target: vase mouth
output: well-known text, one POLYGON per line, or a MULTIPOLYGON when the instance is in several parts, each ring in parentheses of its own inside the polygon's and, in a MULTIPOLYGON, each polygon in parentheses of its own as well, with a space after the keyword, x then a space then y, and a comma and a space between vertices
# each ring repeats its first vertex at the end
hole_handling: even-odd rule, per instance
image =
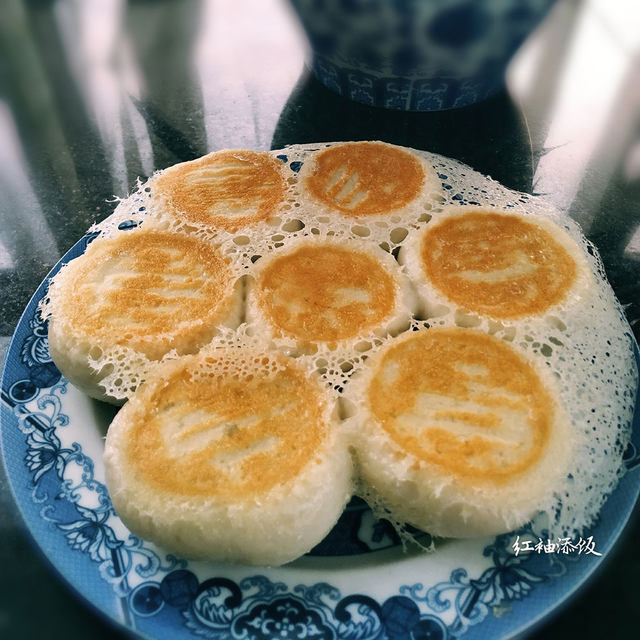
POLYGON ((435 74, 402 76, 386 74, 367 68, 338 65, 324 56, 314 54, 306 65, 317 79, 327 88, 346 98, 369 106, 395 110, 424 112, 454 109, 472 105, 496 94, 505 86, 505 69, 498 73, 482 74, 466 78, 435 74))

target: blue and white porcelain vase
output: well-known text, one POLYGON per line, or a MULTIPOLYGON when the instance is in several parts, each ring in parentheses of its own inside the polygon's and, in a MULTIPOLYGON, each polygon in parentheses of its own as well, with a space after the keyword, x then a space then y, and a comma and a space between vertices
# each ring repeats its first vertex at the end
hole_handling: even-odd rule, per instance
POLYGON ((309 66, 315 75, 325 86, 350 99, 373 106, 399 110, 428 111, 462 107, 485 99, 503 88, 507 64, 517 49, 548 12, 556 0, 290 0, 310 40, 312 55, 309 66))

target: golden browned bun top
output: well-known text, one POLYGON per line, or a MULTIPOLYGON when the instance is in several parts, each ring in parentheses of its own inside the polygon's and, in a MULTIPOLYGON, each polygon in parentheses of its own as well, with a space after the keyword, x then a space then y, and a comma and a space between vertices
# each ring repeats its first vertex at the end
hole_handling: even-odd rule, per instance
POLYGON ((285 198, 285 183, 281 170, 281 161, 266 152, 243 150, 229 150, 213 153, 196 160, 176 165, 165 171, 155 179, 154 192, 168 200, 170 212, 178 219, 201 226, 220 228, 233 231, 271 217, 285 198))
POLYGON ((488 483, 502 485, 535 466, 545 452, 554 418, 554 404, 532 365, 505 342, 482 333, 460 328, 435 328, 414 333, 388 350, 380 361, 368 387, 368 401, 373 417, 399 447, 419 460, 435 466, 458 481, 469 484, 488 483))
POLYGON ((331 243, 320 243, 315 245, 303 246, 270 261, 259 275, 257 285, 257 296, 262 311, 273 326, 288 335, 294 336, 304 341, 338 341, 358 336, 383 323, 393 311, 396 298, 396 285, 393 278, 371 252, 359 251, 351 247, 343 248, 331 243))
POLYGON ((564 246, 547 230, 538 224, 524 220, 518 216, 492 212, 479 211, 451 217, 427 228, 422 241, 420 257, 425 274, 435 287, 449 299, 470 311, 488 315, 500 319, 510 319, 542 313, 550 307, 563 301, 576 280, 578 270, 576 262, 564 246))
POLYGON ((420 194, 425 175, 424 170, 416 156, 400 148, 374 142, 355 142, 334 145, 316 154, 314 170, 306 179, 306 187, 313 196, 329 207, 349 216, 357 216, 387 213, 405 206, 420 194))
POLYGON ((70 328, 94 340, 97 346, 123 345, 138 350, 152 358, 164 355, 169 347, 183 345, 186 352, 190 350, 192 340, 198 341, 201 332, 211 332, 217 323, 223 321, 230 308, 233 283, 227 264, 215 247, 199 239, 182 233, 139 229, 92 242, 82 259, 71 262, 64 279, 64 294, 58 297, 61 308, 56 317, 70 323, 70 328))
POLYGON ((242 362, 239 355, 208 355, 197 370, 184 364, 141 388, 134 408, 125 407, 129 412, 127 461, 156 491, 187 496, 214 496, 229 499, 251 499, 295 478, 307 464, 312 462, 329 431, 326 406, 319 383, 292 360, 279 354, 258 354, 242 362))

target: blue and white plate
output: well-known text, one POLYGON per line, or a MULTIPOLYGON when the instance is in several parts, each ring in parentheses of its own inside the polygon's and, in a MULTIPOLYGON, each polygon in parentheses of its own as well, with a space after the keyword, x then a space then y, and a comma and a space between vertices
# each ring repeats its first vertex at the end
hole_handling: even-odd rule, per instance
MULTIPOLYGON (((46 327, 37 314, 37 304, 46 291, 46 282, 41 285, 21 319, 10 346, 2 380, 2 442, 5 463, 15 498, 36 541, 68 583, 111 619, 141 635, 153 638, 285 639, 292 638, 358 640, 397 639, 503 638, 522 632, 550 613, 586 581, 615 543, 636 501, 640 487, 640 399, 636 399, 633 442, 624 458, 628 471, 602 510, 598 524, 581 539, 562 544, 550 543, 530 525, 517 532, 492 538, 442 542, 437 553, 403 552, 392 528, 374 520, 364 504, 354 499, 329 537, 310 554, 289 565, 274 569, 191 562, 177 558, 130 534, 114 512, 104 482, 102 459, 103 439, 114 410, 87 398, 63 379, 49 356, 46 327)), ((84 251, 89 237, 82 239, 62 260, 67 261, 84 251)))

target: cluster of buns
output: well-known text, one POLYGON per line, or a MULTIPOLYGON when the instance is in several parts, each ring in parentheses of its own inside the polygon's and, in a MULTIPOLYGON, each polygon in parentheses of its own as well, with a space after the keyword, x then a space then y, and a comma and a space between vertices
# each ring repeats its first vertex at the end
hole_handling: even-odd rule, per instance
POLYGON ((43 311, 50 317, 50 353, 65 376, 92 397, 124 404, 108 431, 105 453, 107 482, 116 511, 133 532, 187 556, 277 565, 303 555, 326 535, 355 491, 380 512, 439 536, 466 537, 510 531, 543 510, 557 531, 577 531, 591 523, 618 476, 635 386, 633 358, 623 319, 594 253, 575 226, 540 200, 510 191, 460 164, 435 155, 377 142, 293 146, 280 151, 225 150, 158 172, 115 209, 82 256, 64 266, 53 279, 43 311), (600 371, 595 377, 583 368, 588 361, 600 371))

